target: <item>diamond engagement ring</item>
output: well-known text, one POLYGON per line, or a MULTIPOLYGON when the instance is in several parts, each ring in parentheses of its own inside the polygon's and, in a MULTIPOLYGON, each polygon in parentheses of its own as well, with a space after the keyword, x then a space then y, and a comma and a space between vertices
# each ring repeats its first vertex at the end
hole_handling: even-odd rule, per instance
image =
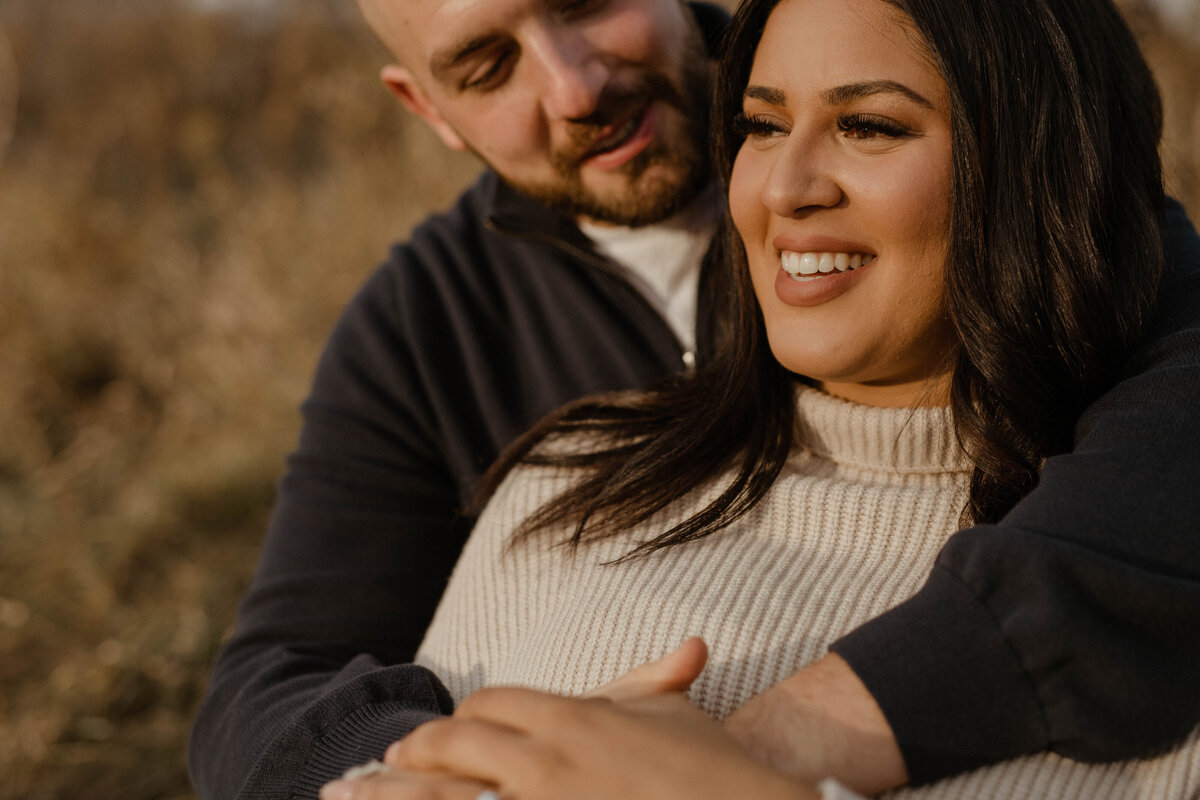
POLYGON ((489 789, 481 792, 476 796, 475 800, 500 800, 499 795, 494 791, 489 789))

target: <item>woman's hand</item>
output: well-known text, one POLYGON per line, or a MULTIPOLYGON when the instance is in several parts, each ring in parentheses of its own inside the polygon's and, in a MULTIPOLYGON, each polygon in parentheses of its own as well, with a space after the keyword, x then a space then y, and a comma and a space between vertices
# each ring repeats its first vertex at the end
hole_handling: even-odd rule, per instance
MULTIPOLYGON (((763 800, 813 798, 818 794, 754 760, 716 723, 692 705, 680 692, 661 694, 616 703, 602 698, 567 698, 524 689, 500 688, 482 690, 466 699, 453 717, 427 723, 390 748, 384 762, 402 772, 450 775, 495 787, 500 797, 521 800, 671 800, 726 800, 731 797, 755 797, 763 800)), ((474 798, 461 793, 461 787, 448 788, 442 794, 374 795, 380 797, 474 798)))
POLYGON ((683 642, 677 649, 661 659, 637 667, 610 682, 583 694, 584 698, 605 698, 616 701, 630 700, 665 693, 687 691, 704 668, 708 656, 706 643, 700 637, 691 637, 683 642))
POLYGON ((326 784, 319 792, 320 800, 476 800, 482 792, 492 787, 482 782, 456 778, 452 776, 399 771, 388 768, 370 775, 343 779, 326 784))
POLYGON ((467 698, 452 717, 427 723, 390 748, 384 760, 392 770, 363 779, 337 782, 322 789, 321 800, 473 800, 486 788, 497 789, 504 800, 560 800, 567 797, 583 800, 715 800, 748 795, 762 800, 816 798, 817 793, 753 759, 715 722, 698 710, 682 694, 703 669, 708 654, 702 639, 690 639, 665 658, 637 668, 581 698, 567 698, 524 689, 486 689, 467 698))

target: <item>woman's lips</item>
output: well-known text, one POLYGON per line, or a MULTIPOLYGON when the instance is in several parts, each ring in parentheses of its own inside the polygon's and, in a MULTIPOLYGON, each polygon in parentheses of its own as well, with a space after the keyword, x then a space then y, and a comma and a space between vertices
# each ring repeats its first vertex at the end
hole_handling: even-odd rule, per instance
POLYGON ((864 252, 834 251, 803 251, 785 250, 780 252, 780 268, 776 275, 774 287, 777 296, 783 303, 793 306, 813 306, 830 301, 848 290, 863 277, 866 267, 874 261, 876 255, 864 252))

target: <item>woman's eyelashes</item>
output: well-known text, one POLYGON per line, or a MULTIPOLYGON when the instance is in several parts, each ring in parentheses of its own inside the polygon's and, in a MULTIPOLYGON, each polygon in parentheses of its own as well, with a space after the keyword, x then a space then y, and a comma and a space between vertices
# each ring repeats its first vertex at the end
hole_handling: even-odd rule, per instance
POLYGON ((862 139, 870 139, 881 137, 897 139, 912 135, 913 130, 888 118, 875 115, 858 113, 839 115, 837 122, 837 129, 853 138, 862 139))
MULTIPOLYGON (((836 119, 836 129, 851 139, 869 140, 878 138, 889 139, 901 139, 915 135, 912 129, 889 118, 872 114, 855 113, 838 115, 836 119)), ((789 130, 787 125, 775 118, 762 115, 741 113, 736 116, 733 123, 733 129, 740 138, 766 138, 787 134, 789 130)))
POLYGON ((739 113, 733 120, 733 129, 740 138, 762 138, 787 133, 784 127, 776 120, 760 115, 751 115, 744 113, 739 113))

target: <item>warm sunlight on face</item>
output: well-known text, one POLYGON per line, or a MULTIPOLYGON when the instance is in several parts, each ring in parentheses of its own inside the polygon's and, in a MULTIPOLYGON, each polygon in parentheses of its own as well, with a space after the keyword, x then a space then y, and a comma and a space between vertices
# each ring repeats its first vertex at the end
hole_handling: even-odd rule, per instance
POLYGON ((945 359, 954 337, 943 309, 943 274, 950 225, 951 135, 948 93, 944 81, 921 48, 919 36, 898 10, 878 0, 783 0, 771 14, 757 51, 743 103, 745 140, 735 160, 730 189, 731 212, 746 249, 755 293, 762 308, 772 352, 790 370, 818 380, 825 391, 868 405, 893 406, 945 400, 945 359))
POLYGON ((698 26, 680 0, 370 0, 364 7, 379 34, 403 55, 408 71, 394 73, 393 88, 455 148, 470 148, 520 190, 570 214, 630 225, 658 222, 690 200, 711 179, 706 150, 706 108, 710 66, 698 26))

